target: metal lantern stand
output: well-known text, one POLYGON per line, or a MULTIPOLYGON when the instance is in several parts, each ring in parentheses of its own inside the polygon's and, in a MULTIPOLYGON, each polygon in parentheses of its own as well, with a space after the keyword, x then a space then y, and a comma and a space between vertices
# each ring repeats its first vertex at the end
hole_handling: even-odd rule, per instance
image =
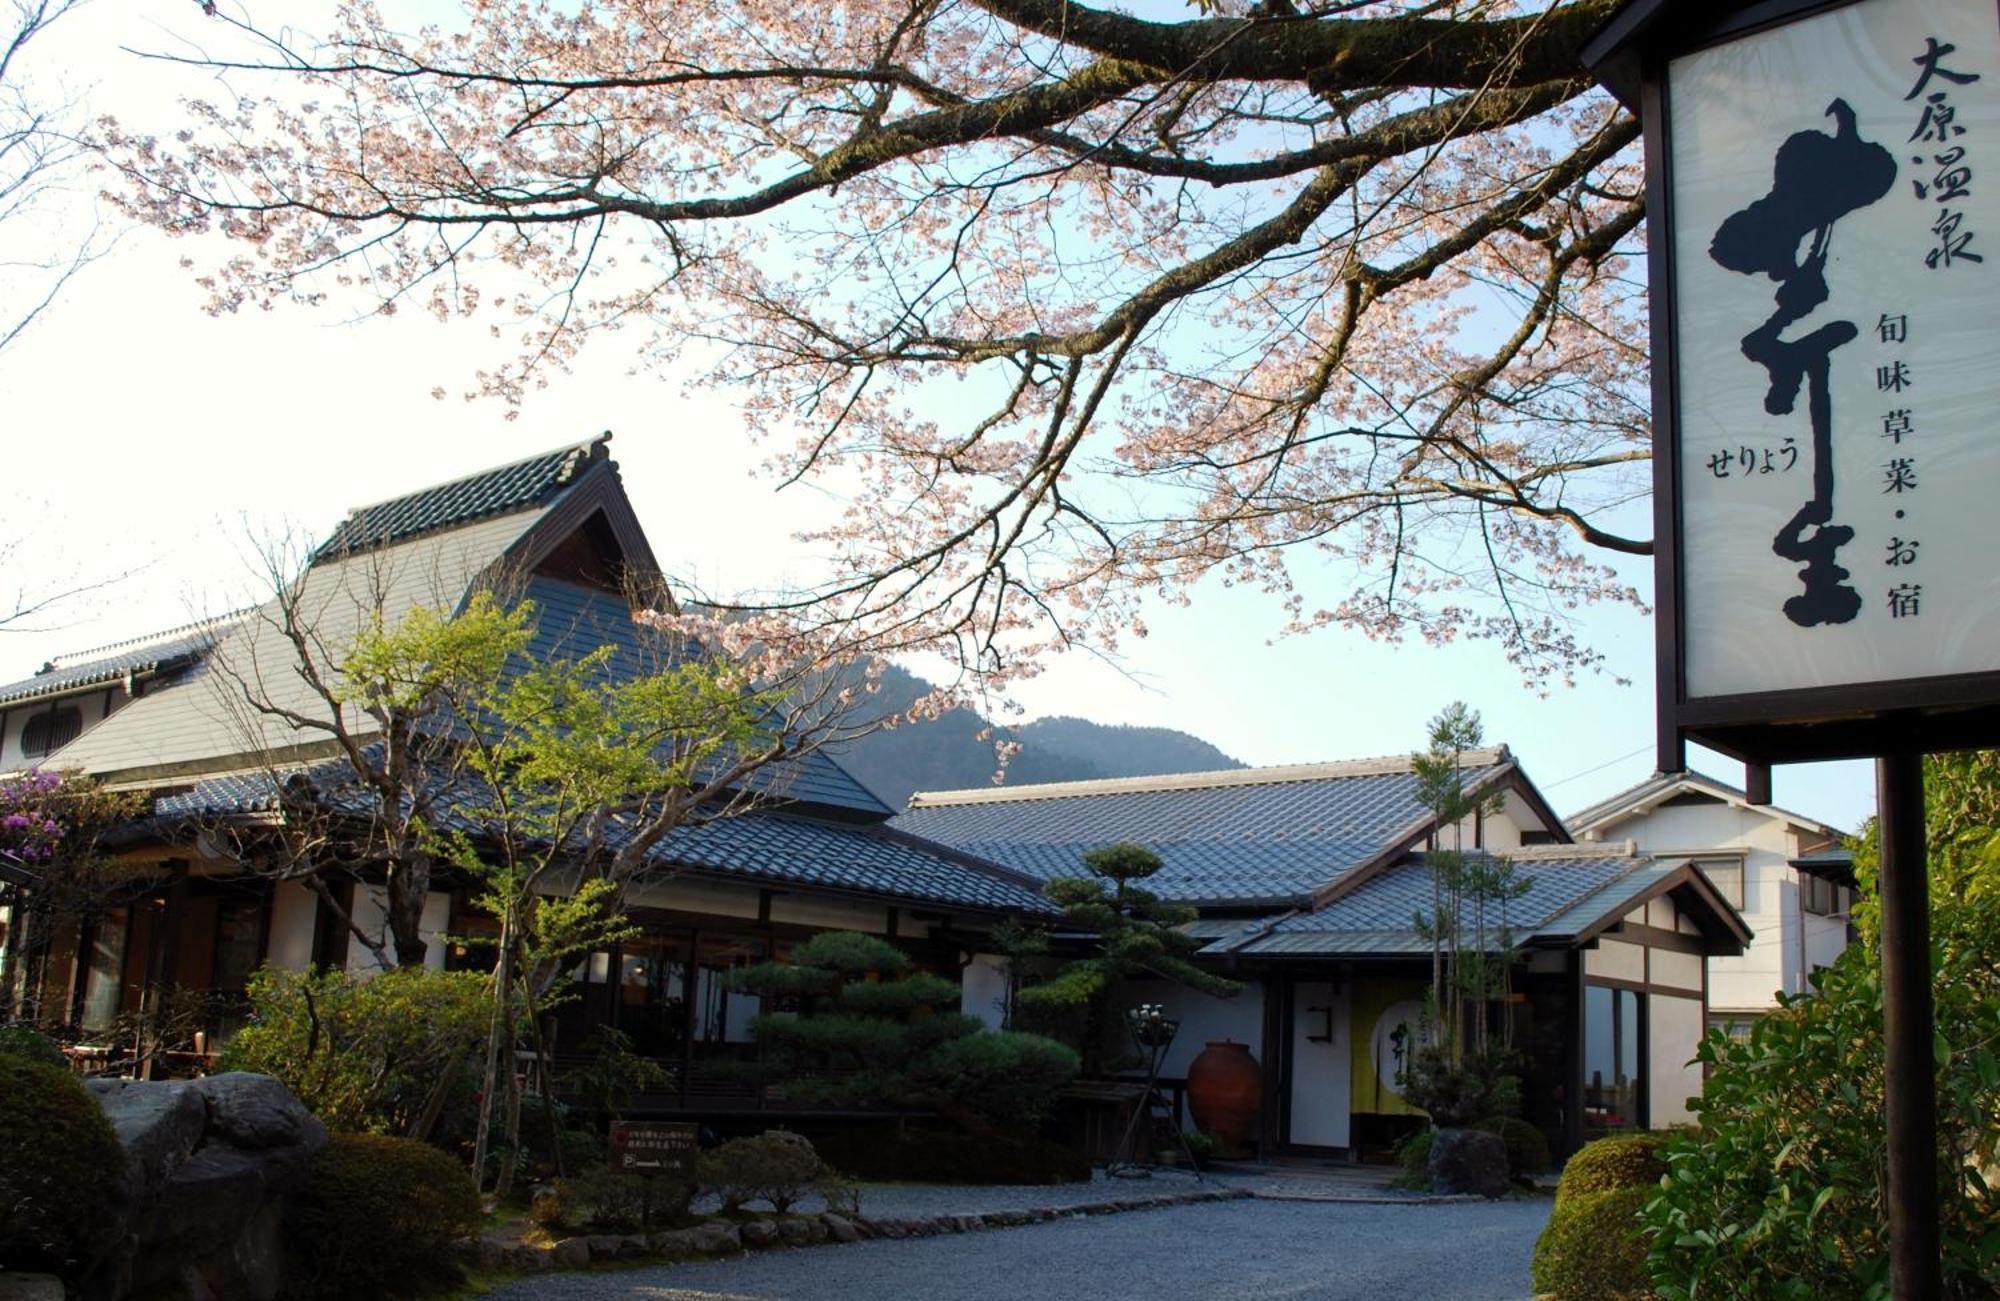
POLYGON ((1186 1140, 1171 1102, 1161 1093, 1158 1083, 1162 1063, 1178 1032, 1179 1020, 1164 1016, 1159 1005, 1142 1005, 1126 1014, 1133 1041, 1147 1060, 1147 1073, 1142 1095, 1104 1171, 1108 1177, 1149 1178, 1156 1168, 1152 1130, 1157 1119, 1163 1115, 1181 1153, 1185 1156, 1198 1182, 1205 1182, 1199 1163, 1186 1140), (1134 1153, 1132 1159, 1125 1159, 1128 1152, 1134 1153))

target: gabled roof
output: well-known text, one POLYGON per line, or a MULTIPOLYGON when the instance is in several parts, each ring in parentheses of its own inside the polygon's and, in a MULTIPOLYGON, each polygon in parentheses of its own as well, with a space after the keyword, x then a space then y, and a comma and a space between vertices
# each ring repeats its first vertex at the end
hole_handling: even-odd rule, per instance
MULTIPOLYGON (((560 542, 601 512, 626 560, 650 572, 651 557, 609 458, 608 435, 407 495, 349 514, 297 581, 296 606, 320 644, 340 647, 375 617, 394 625, 418 605, 456 611, 481 586, 518 579, 560 542)), ((326 750, 324 734, 294 727, 278 713, 247 709, 241 682, 277 711, 324 718, 327 704, 297 672, 297 655, 282 631, 278 600, 242 614, 188 658, 176 675, 95 725, 51 758, 50 763, 83 768, 118 785, 134 785, 245 767, 253 763, 309 758, 326 750)), ((357 714, 350 724, 364 735, 369 729, 357 714)))
POLYGON ((1695 771, 1659 774, 1569 816, 1565 821, 1574 835, 1584 836, 1607 828, 1624 819, 1649 812, 1676 796, 1690 794, 1701 795, 1787 822, 1801 830, 1835 841, 1846 838, 1846 832, 1809 817, 1772 805, 1750 804, 1746 791, 1695 771))
MULTIPOLYGON (((1738 952, 1751 935, 1740 919, 1685 859, 1657 860, 1626 844, 1531 847, 1506 854, 1529 885, 1525 894, 1488 919, 1491 942, 1496 945, 1503 920, 1515 945, 1568 945, 1583 944, 1659 894, 1679 890, 1683 902, 1707 920, 1704 929, 1715 937, 1716 952, 1738 952)), ((1208 956, 1391 957, 1429 954, 1431 944, 1414 923, 1432 908, 1432 876, 1422 854, 1409 855, 1317 910, 1296 912, 1228 925, 1210 919, 1199 934, 1211 941, 1201 952, 1208 956)))
POLYGON ((317 560, 381 546, 456 527, 478 520, 547 505, 591 466, 608 460, 609 434, 352 510, 314 554, 317 560))
MULTIPOLYGON (((805 887, 990 911, 1047 914, 1057 911, 1032 881, 1000 865, 978 860, 881 826, 832 821, 768 807, 675 829, 648 855, 659 874, 805 887)), ((157 799, 154 806, 155 825, 275 813, 281 806, 280 783, 305 782, 325 808, 361 807, 365 804, 342 763, 325 763, 279 775, 263 769, 205 779, 188 790, 157 799)), ((444 826, 477 835, 481 827, 475 809, 449 808, 444 826)))
POLYGON ((0 704, 60 695, 122 681, 144 679, 191 664, 247 612, 240 611, 219 618, 188 624, 147 636, 53 658, 32 677, 0 687, 0 704))
MULTIPOLYGON (((1160 855, 1165 865, 1145 886, 1172 901, 1213 906, 1262 906, 1309 903, 1355 881, 1420 840, 1430 830, 1430 812, 1421 801, 1409 755, 1344 762, 1028 786, 917 793, 894 825, 1043 879, 1079 874, 1082 853, 1124 840, 1144 844, 1160 855)), ((1543 807, 1504 746, 1469 752, 1463 757, 1469 784, 1479 790, 1514 789, 1539 810, 1543 807)))

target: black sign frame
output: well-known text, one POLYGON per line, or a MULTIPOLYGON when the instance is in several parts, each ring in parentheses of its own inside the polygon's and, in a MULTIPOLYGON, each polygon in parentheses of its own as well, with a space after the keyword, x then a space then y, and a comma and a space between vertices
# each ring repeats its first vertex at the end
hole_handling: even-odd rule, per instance
POLYGON ((1752 791, 1768 802, 1769 764, 1865 757, 1914 750, 1930 752, 2000 746, 2000 670, 1704 697, 1689 694, 1686 671, 1682 506, 1671 163, 1666 69, 1670 60, 1865 0, 1768 0, 1731 6, 1700 0, 1632 0, 1580 51, 1583 62, 1642 122, 1646 171, 1652 376, 1657 735, 1658 768, 1665 773, 1686 770, 1686 744, 1694 741, 1750 765, 1752 791))

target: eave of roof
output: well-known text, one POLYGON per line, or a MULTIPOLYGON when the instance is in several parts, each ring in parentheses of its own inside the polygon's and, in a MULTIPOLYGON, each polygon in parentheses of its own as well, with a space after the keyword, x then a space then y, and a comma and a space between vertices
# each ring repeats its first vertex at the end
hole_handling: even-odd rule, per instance
POLYGON ((1812 818, 1775 805, 1758 805, 1750 802, 1746 791, 1695 771, 1677 773, 1659 773, 1627 789, 1572 814, 1564 822, 1578 834, 1586 834, 1620 819, 1649 812, 1674 795, 1682 793, 1703 793, 1736 806, 1786 820, 1796 827, 1833 839, 1844 839, 1848 833, 1812 818))
POLYGON ((140 681, 174 670, 194 661, 222 635, 251 611, 241 611, 50 659, 33 677, 0 686, 0 706, 24 701, 56 698, 127 680, 140 681))

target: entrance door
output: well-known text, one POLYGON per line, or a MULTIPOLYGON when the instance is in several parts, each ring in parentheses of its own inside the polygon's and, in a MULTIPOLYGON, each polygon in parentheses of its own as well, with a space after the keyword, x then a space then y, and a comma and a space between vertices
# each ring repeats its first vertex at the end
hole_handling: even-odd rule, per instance
POLYGON ((1351 1045, 1347 988, 1330 981, 1294 981, 1292 985, 1291 1080, 1289 1107, 1289 1141, 1300 1146, 1349 1147, 1351 1045))

